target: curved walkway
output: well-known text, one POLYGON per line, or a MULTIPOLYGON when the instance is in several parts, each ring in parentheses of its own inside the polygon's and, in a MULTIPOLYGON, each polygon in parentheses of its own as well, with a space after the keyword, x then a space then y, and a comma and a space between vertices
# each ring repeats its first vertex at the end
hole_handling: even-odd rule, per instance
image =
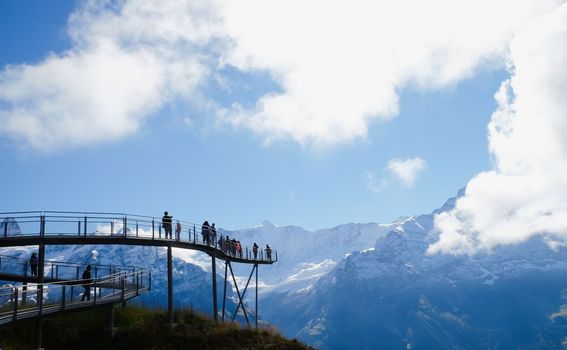
MULTIPOLYGON (((151 274, 150 270, 107 266, 98 266, 96 271, 118 271, 101 277, 93 277, 89 283, 77 278, 63 278, 69 274, 63 273, 58 277, 50 276, 48 271, 44 279, 49 280, 58 279, 54 282, 34 283, 27 284, 30 279, 27 275, 27 264, 22 265, 26 268, 13 271, 0 270, 0 280, 8 280, 24 282, 21 286, 8 286, 0 287, 0 326, 11 324, 23 320, 40 317, 51 316, 121 303, 131 299, 151 289, 151 274), (86 285, 90 288, 90 300, 81 301, 81 296, 84 292, 86 285)), ((71 271, 79 271, 84 265, 67 263, 45 262, 53 267, 53 272, 61 267, 70 268, 71 271)), ((2 256, 3 266, 10 260, 22 261, 24 259, 2 256)))
POLYGON ((232 262, 254 264, 273 264, 278 259, 276 250, 258 249, 256 255, 251 247, 242 247, 240 254, 229 246, 221 247, 217 244, 211 243, 207 244, 199 225, 187 221, 174 219, 173 239, 167 239, 161 224, 161 218, 121 213, 34 211, 32 212, 10 212, 0 213, 0 246, 19 246, 45 244, 49 245, 86 244, 106 244, 160 246, 198 250, 218 259, 232 262), (178 236, 175 231, 175 224, 178 220, 183 228, 178 236))

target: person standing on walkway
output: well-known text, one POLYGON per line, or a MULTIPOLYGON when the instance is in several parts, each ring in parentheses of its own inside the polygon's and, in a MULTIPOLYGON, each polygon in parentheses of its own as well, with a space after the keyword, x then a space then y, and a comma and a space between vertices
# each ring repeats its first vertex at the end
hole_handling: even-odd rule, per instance
POLYGON ((35 252, 33 252, 29 260, 32 277, 37 277, 38 273, 38 258, 35 252))
POLYGON ((90 292, 92 280, 91 277, 91 266, 89 265, 88 264, 85 270, 82 275, 83 285, 84 290, 85 290, 82 296, 81 301, 84 301, 85 297, 87 298, 87 301, 90 301, 90 292))
POLYGON ((202 225, 201 232, 203 239, 203 243, 209 245, 210 242, 209 225, 208 221, 204 221, 204 222, 202 225))
POLYGON ((177 221, 176 228, 176 239, 179 240, 180 240, 181 236, 182 227, 179 221, 177 221))
POLYGON ((215 244, 216 246, 216 237, 217 231, 216 233, 215 223, 212 223, 212 225, 210 229, 210 235, 211 241, 214 247, 215 244))
POLYGON ((258 249, 258 245, 254 242, 253 246, 253 250, 254 260, 258 259, 257 258, 258 249))
POLYGON ((172 216, 169 215, 167 211, 166 212, 165 210, 164 215, 162 218, 162 227, 164 228, 165 232, 165 238, 167 239, 169 234, 169 238, 172 238, 172 216))
POLYGON ((267 260, 272 260, 272 254, 271 256, 272 251, 268 244, 266 244, 265 253, 266 251, 266 256, 267 260))

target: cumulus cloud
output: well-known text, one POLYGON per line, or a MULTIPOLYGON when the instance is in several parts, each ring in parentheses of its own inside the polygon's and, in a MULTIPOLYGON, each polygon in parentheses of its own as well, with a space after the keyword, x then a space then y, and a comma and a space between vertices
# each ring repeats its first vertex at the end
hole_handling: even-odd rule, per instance
POLYGON ((92 0, 84 2, 70 17, 68 29, 73 47, 62 53, 52 53, 39 63, 9 65, 0 72, 0 133, 16 140, 22 145, 44 150, 50 150, 95 143, 121 138, 133 134, 149 116, 167 102, 178 96, 189 97, 195 88, 206 76, 210 68, 209 57, 203 54, 202 46, 214 41, 216 21, 207 2, 189 1, 133 1, 117 2, 92 0))
POLYGON ((281 86, 283 91, 262 96, 252 108, 236 104, 219 114, 225 120, 236 125, 246 127, 264 135, 267 141, 283 138, 291 138, 303 144, 323 147, 366 137, 369 125, 373 120, 393 118, 398 112, 398 91, 412 83, 424 88, 438 88, 453 84, 472 75, 479 65, 500 64, 507 51, 507 45, 514 32, 532 18, 548 11, 561 1, 476 0, 472 1, 432 0, 372 1, 299 1, 250 0, 246 1, 229 1, 223 9, 226 30, 233 43, 232 49, 223 55, 225 62, 243 70, 267 70, 281 86))
POLYGON ((536 236, 542 237, 552 248, 567 244, 567 159, 567 23, 567 3, 551 13, 532 22, 514 37, 510 49, 510 63, 511 78, 503 83, 496 96, 498 107, 492 116, 489 126, 489 147, 494 160, 494 169, 479 174, 468 183, 464 196, 457 201, 454 210, 438 215, 435 220, 435 225, 440 234, 438 242, 429 247, 429 253, 443 252, 472 254, 480 250, 488 250, 499 245, 519 243, 536 236))
POLYGON ((160 1, 132 0, 84 0, 70 18, 68 30, 73 46, 66 52, 52 54, 39 63, 7 66, 0 71, 0 134, 40 149, 63 148, 120 138, 135 132, 153 112, 179 98, 188 99, 201 84, 212 76, 221 76, 223 67, 229 65, 243 72, 263 71, 268 73, 280 87, 279 91, 268 93, 253 101, 243 101, 218 111, 218 120, 258 132, 269 142, 281 138, 289 138, 306 145, 327 146, 364 138, 372 120, 393 118, 398 113, 398 91, 408 84, 416 84, 424 88, 438 88, 453 84, 472 75, 479 65, 498 64, 507 53, 507 44, 514 33, 529 20, 550 11, 561 0, 475 0, 454 2, 450 0, 354 1, 319 2, 259 0, 233 1, 164 0, 160 1))
POLYGON ((404 160, 400 159, 393 159, 388 162, 388 169, 391 173, 394 176, 404 185, 408 187, 412 187, 416 180, 419 173, 423 171, 426 167, 426 163, 422 158, 417 157, 413 158, 404 160))

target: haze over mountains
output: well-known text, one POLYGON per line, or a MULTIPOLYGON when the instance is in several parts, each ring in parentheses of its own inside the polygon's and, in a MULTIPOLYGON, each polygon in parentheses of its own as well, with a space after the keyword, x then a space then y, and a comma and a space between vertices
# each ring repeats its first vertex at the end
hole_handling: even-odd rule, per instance
MULTIPOLYGON (((263 247, 267 243, 278 251, 279 261, 272 266, 260 266, 260 315, 265 322, 275 324, 286 336, 297 337, 322 349, 350 349, 403 348, 410 349, 499 348, 561 348, 567 344, 567 282, 564 277, 567 271, 567 252, 563 249, 552 250, 542 239, 535 238, 521 244, 496 248, 492 251, 474 256, 427 254, 427 247, 438 239, 433 229, 434 214, 452 209, 456 200, 452 198, 431 214, 400 218, 391 224, 348 224, 328 229, 308 231, 296 226, 278 227, 267 221, 258 226, 234 231, 218 230, 223 234, 240 239, 245 246, 256 242, 263 247)), ((166 306, 166 277, 165 250, 147 247, 93 246, 63 246, 47 248, 47 258, 82 262, 93 258, 92 249, 97 251, 95 263, 152 267, 154 279, 153 291, 138 302, 153 306, 166 306)), ((174 250, 175 307, 190 306, 211 313, 210 257, 200 253, 174 250)), ((2 254, 27 256, 32 247, 3 249, 2 254)), ((234 264, 241 284, 251 271, 249 266, 234 264)), ((217 272, 221 284, 223 271, 220 263, 217 272)))

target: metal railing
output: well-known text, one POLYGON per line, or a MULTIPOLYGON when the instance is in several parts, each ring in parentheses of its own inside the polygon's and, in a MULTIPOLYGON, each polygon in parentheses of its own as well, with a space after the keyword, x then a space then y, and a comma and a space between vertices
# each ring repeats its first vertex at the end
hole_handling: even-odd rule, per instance
POLYGON ((0 287, 0 325, 23 319, 84 308, 89 308, 96 305, 122 302, 137 296, 141 293, 151 289, 151 274, 149 270, 142 269, 136 271, 128 272, 122 271, 110 275, 87 280, 77 279, 56 282, 32 284, 19 286, 10 286, 0 287))
POLYGON ((161 218, 148 216, 119 213, 43 211, 33 211, 31 212, 10 212, 0 213, 0 240, 15 237, 64 237, 71 238, 110 237, 155 240, 170 240, 197 245, 210 247, 227 256, 251 261, 274 262, 278 259, 276 250, 258 248, 255 255, 253 249, 243 246, 238 250, 230 245, 223 247, 219 242, 220 234, 212 235, 202 230, 200 225, 184 220, 173 220, 172 225, 166 230, 161 218), (181 229, 177 230, 177 222, 179 222, 181 229), (166 238, 166 231, 169 233, 166 238))
MULTIPOLYGON (((44 278, 52 280, 66 280, 79 279, 80 274, 89 264, 82 264, 63 261, 47 260, 44 263, 44 278)), ((18 257, 0 254, 0 276, 5 275, 11 275, 20 276, 25 279, 30 278, 34 278, 31 266, 29 259, 18 257)), ((110 275, 120 272, 135 272, 138 268, 131 266, 122 266, 95 264, 90 264, 92 268, 92 275, 96 278, 100 276, 110 275)))

